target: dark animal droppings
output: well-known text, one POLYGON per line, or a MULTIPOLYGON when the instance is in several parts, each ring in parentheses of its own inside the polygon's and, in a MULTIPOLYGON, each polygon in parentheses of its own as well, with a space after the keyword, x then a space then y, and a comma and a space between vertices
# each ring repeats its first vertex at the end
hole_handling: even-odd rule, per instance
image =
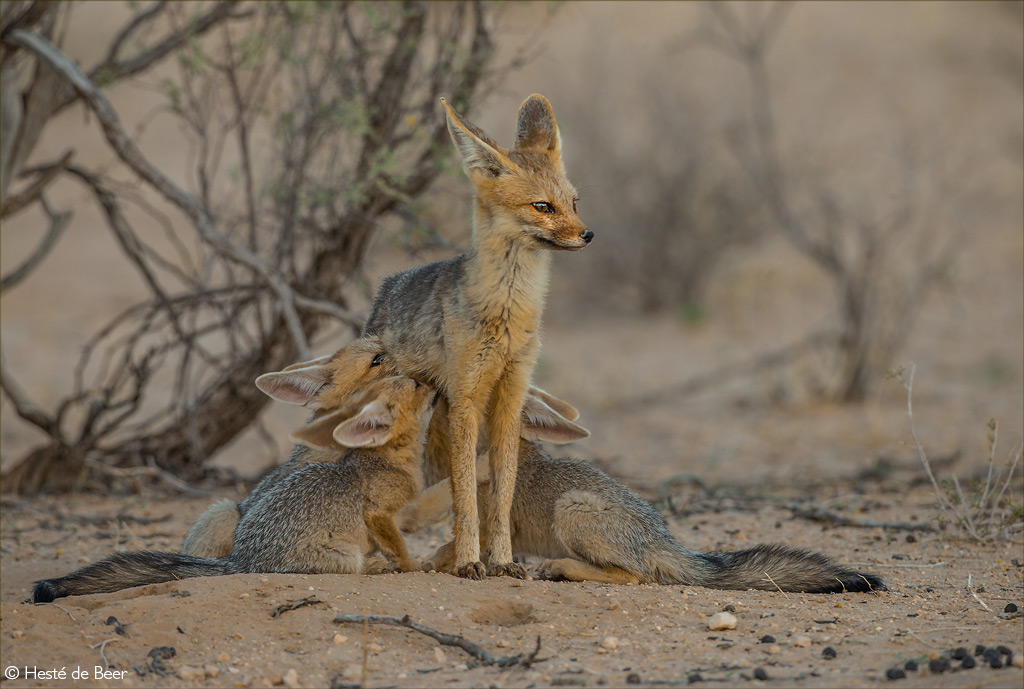
POLYGON ((760 638, 760 643, 765 644, 770 644, 775 643, 776 639, 770 635, 766 635, 760 638))
POLYGON ((918 665, 916 661, 912 660, 908 660, 904 665, 904 669, 909 672, 918 672, 918 665))
POLYGON ((764 681, 770 679, 769 675, 764 669, 759 667, 754 670, 754 677, 759 680, 764 681))
POLYGON ((933 659, 929 661, 929 670, 933 673, 940 674, 950 669, 950 662, 945 658, 939 658, 937 659, 933 659))
POLYGON ((830 646, 823 649, 822 654, 822 658, 829 660, 836 658, 837 654, 836 650, 830 646))
POLYGON ((905 672, 901 669, 897 668, 892 668, 886 671, 886 675, 887 679, 892 680, 904 679, 906 676, 905 672))

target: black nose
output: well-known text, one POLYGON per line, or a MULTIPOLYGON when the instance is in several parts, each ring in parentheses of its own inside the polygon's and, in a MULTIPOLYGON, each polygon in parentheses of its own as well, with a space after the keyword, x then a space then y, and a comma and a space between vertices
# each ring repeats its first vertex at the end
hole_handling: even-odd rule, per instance
POLYGON ((580 235, 583 241, 588 244, 593 240, 594 234, 590 229, 586 230, 580 235))

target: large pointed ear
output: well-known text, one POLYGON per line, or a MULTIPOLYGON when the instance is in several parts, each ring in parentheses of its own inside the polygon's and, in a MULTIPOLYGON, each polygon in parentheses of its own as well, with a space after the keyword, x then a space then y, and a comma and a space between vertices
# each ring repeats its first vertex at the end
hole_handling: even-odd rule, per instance
POLYGON ((544 441, 556 444, 565 444, 589 437, 589 431, 581 426, 565 418, 537 397, 532 397, 528 395, 525 399, 522 411, 521 437, 529 441, 544 441))
POLYGON ((533 396, 539 399, 550 407, 556 412, 570 421, 574 421, 578 419, 580 415, 579 411, 570 404, 535 386, 528 387, 527 396, 533 396))
POLYGON ((337 425, 333 431, 333 437, 336 442, 346 447, 356 448, 361 447, 378 447, 384 444, 390 439, 396 415, 376 400, 366 405, 353 417, 337 425))
POLYGON ((334 439, 333 434, 335 427, 346 418, 344 410, 338 410, 313 421, 290 435, 293 442, 299 443, 315 449, 330 450, 337 450, 342 449, 334 439))
POLYGON ((285 372, 312 366, 324 366, 331 362, 335 355, 331 354, 332 355, 325 355, 309 361, 292 364, 281 370, 285 372))
POLYGON ((488 177, 497 177, 510 168, 512 164, 507 157, 507 152, 499 146, 481 130, 460 115, 443 97, 441 102, 446 111, 447 125, 452 140, 462 157, 464 170, 471 179, 475 173, 488 177))
POLYGON ((520 107, 518 117, 516 138, 514 146, 515 151, 539 150, 560 154, 561 142, 558 128, 552 107, 547 99, 539 94, 533 94, 526 99, 520 107))
POLYGON ((255 382, 258 388, 273 399, 292 404, 306 404, 315 398, 324 386, 331 382, 331 375, 327 368, 321 365, 313 365, 300 368, 290 368, 280 372, 267 373, 258 377, 255 382))

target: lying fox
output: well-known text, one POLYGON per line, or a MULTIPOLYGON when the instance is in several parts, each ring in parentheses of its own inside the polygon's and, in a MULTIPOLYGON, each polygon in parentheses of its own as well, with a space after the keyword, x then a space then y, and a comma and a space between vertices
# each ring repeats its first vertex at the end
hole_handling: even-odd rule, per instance
MULTIPOLYGON (((879 577, 841 568, 819 554, 779 545, 761 545, 739 551, 715 553, 694 552, 679 544, 668 531, 661 515, 637 494, 596 467, 580 461, 552 458, 537 443, 521 440, 519 447, 519 466, 510 517, 513 552, 549 558, 538 567, 540 578, 625 584, 651 583, 696 585, 719 589, 756 589, 816 593, 861 592, 886 589, 879 577)), ((452 507, 448 479, 430 487, 400 511, 395 518, 403 532, 411 533, 443 517, 452 507)), ((447 571, 454 557, 452 542, 442 546, 424 566, 425 570, 447 571)), ((542 421, 550 432, 568 440, 579 427, 554 414, 542 421)), ((477 463, 478 499, 482 504, 489 500, 487 462, 481 457, 477 463)), ((439 463, 439 458, 427 456, 425 464, 439 463)))
POLYGON ((183 578, 253 572, 308 573, 359 573, 379 568, 377 561, 365 557, 379 547, 393 568, 403 571, 420 570, 419 564, 410 557, 393 515, 421 490, 421 418, 434 398, 434 390, 408 377, 388 377, 370 386, 355 404, 321 416, 303 429, 299 436, 323 448, 334 444, 354 449, 335 455, 336 461, 307 463, 275 481, 251 503, 238 523, 230 556, 207 558, 167 552, 139 551, 116 554, 59 578, 37 581, 33 591, 33 602, 48 602, 63 596, 108 592, 183 578))

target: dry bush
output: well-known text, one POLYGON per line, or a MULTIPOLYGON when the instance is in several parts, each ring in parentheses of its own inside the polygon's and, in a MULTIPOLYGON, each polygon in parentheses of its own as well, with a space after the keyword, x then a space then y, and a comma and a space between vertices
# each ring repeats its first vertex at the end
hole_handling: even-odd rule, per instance
POLYGON ((833 379, 820 386, 840 401, 862 401, 873 380, 878 380, 906 339, 927 294, 948 267, 963 238, 963 229, 952 208, 965 170, 949 171, 945 160, 936 159, 918 134, 921 124, 894 119, 888 137, 891 151, 880 170, 848 166, 831 156, 827 141, 816 149, 808 142, 801 142, 802 150, 784 148, 780 141, 768 55, 782 33, 790 7, 789 3, 749 4, 743 14, 727 3, 707 3, 704 21, 688 39, 689 45, 705 45, 736 62, 744 70, 749 94, 749 112, 745 122, 730 133, 731 147, 769 221, 794 247, 817 264, 832 285, 837 324, 829 339, 835 358, 833 379))
POLYGON ((250 382, 258 375, 309 356, 309 338, 331 323, 358 330, 362 320, 348 309, 344 290, 382 219, 408 210, 443 168, 450 149, 437 101, 442 94, 465 113, 494 78, 490 8, 484 4, 227 2, 193 3, 156 2, 135 8, 96 65, 82 70, 61 51, 61 37, 76 31, 75 13, 88 9, 65 3, 11 2, 3 4, 0 50, 3 89, 1 214, 6 218, 38 203, 52 222, 38 249, 2 281, 4 295, 38 267, 71 221, 70 213, 51 208, 46 189, 58 177, 76 179, 97 203, 130 268, 141 275, 149 295, 97 329, 80 355, 69 390, 52 409, 42 409, 16 381, 19 362, 3 360, 2 388, 22 419, 44 431, 50 440, 18 461, 4 477, 4 490, 31 493, 80 487, 86 479, 137 472, 190 480, 202 475, 204 462, 251 423, 267 399, 250 382), (180 126, 167 128, 190 153, 189 184, 181 185, 146 157, 102 92, 113 84, 139 75, 172 58, 177 71, 160 84, 161 98, 180 126), (73 149, 47 164, 25 165, 52 117, 73 103, 82 103, 95 118, 117 165, 92 169, 76 161, 73 149), (131 222, 128 206, 148 212, 148 225, 164 229, 164 237, 131 222))
POLYGON ((908 374, 903 367, 888 371, 889 378, 898 380, 907 390, 907 410, 910 429, 919 458, 930 482, 935 490, 940 513, 936 518, 940 526, 952 525, 971 540, 982 541, 999 539, 1019 540, 1024 532, 1024 491, 1015 473, 1021 461, 1024 445, 1018 445, 1015 452, 1011 452, 1004 466, 997 468, 996 461, 998 438, 998 426, 994 418, 986 424, 989 451, 984 479, 976 479, 973 486, 965 491, 956 475, 940 481, 934 474, 928 457, 918 437, 913 415, 913 388, 916 366, 912 365, 908 374))

